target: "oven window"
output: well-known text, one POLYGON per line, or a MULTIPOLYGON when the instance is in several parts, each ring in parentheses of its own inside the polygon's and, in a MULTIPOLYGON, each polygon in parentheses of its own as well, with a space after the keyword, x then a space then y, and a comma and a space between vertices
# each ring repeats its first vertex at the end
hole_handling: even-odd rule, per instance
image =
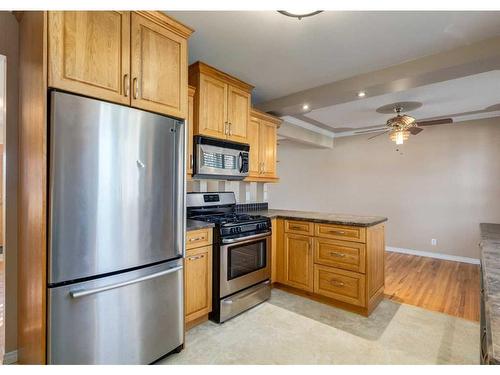
POLYGON ((235 245, 228 248, 228 267, 227 276, 228 280, 234 279, 266 267, 266 239, 240 245, 235 245))

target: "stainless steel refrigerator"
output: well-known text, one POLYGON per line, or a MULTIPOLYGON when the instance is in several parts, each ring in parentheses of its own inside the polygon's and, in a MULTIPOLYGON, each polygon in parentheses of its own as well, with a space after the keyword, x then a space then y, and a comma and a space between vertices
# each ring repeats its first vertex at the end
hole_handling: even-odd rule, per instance
POLYGON ((146 364, 152 362, 183 345, 183 262, 185 214, 184 201, 184 123, 172 118, 76 95, 54 91, 50 93, 49 220, 47 298, 47 364, 146 364))

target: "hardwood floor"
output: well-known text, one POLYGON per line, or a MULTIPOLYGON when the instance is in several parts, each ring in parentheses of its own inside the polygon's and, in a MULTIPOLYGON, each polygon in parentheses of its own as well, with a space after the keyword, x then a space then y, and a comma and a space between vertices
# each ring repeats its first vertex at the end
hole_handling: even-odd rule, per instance
POLYGON ((385 268, 386 272, 385 287, 385 297, 396 301, 455 316, 474 321, 479 321, 479 306, 480 284, 479 265, 470 264, 391 252, 386 252, 386 259, 385 268))

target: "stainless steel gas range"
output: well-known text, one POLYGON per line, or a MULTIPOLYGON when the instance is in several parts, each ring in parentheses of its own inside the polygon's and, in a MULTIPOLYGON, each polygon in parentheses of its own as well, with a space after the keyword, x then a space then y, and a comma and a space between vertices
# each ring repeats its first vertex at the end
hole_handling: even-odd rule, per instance
POLYGON ((187 218, 215 223, 214 233, 213 256, 213 298, 212 302, 213 310, 210 316, 211 320, 221 323, 266 300, 270 297, 270 282, 271 266, 270 262, 271 250, 271 224, 270 219, 262 216, 256 216, 235 212, 236 202, 233 192, 221 192, 217 193, 187 193, 187 218))

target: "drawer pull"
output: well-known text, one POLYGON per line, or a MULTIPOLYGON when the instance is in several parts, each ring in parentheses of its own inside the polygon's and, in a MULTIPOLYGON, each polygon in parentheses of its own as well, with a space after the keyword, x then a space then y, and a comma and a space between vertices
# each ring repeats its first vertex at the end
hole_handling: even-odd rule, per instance
POLYGON ((330 254, 331 256, 344 258, 346 255, 347 254, 335 252, 330 252, 330 254))
POLYGON ((198 241, 203 240, 205 240, 205 237, 197 237, 193 238, 190 238, 189 241, 190 242, 198 241))
POLYGON ((329 281, 331 282, 330 283, 335 286, 338 286, 343 287, 345 284, 346 283, 333 279, 329 281))
POLYGON ((297 226, 290 226, 290 229, 297 230, 301 230, 305 228, 298 226, 297 226))
POLYGON ((201 255, 189 257, 188 260, 192 261, 195 260, 200 259, 204 257, 204 254, 201 254, 201 255))
POLYGON ((337 230, 330 230, 329 232, 333 234, 339 234, 343 235, 347 233, 345 231, 337 230))

